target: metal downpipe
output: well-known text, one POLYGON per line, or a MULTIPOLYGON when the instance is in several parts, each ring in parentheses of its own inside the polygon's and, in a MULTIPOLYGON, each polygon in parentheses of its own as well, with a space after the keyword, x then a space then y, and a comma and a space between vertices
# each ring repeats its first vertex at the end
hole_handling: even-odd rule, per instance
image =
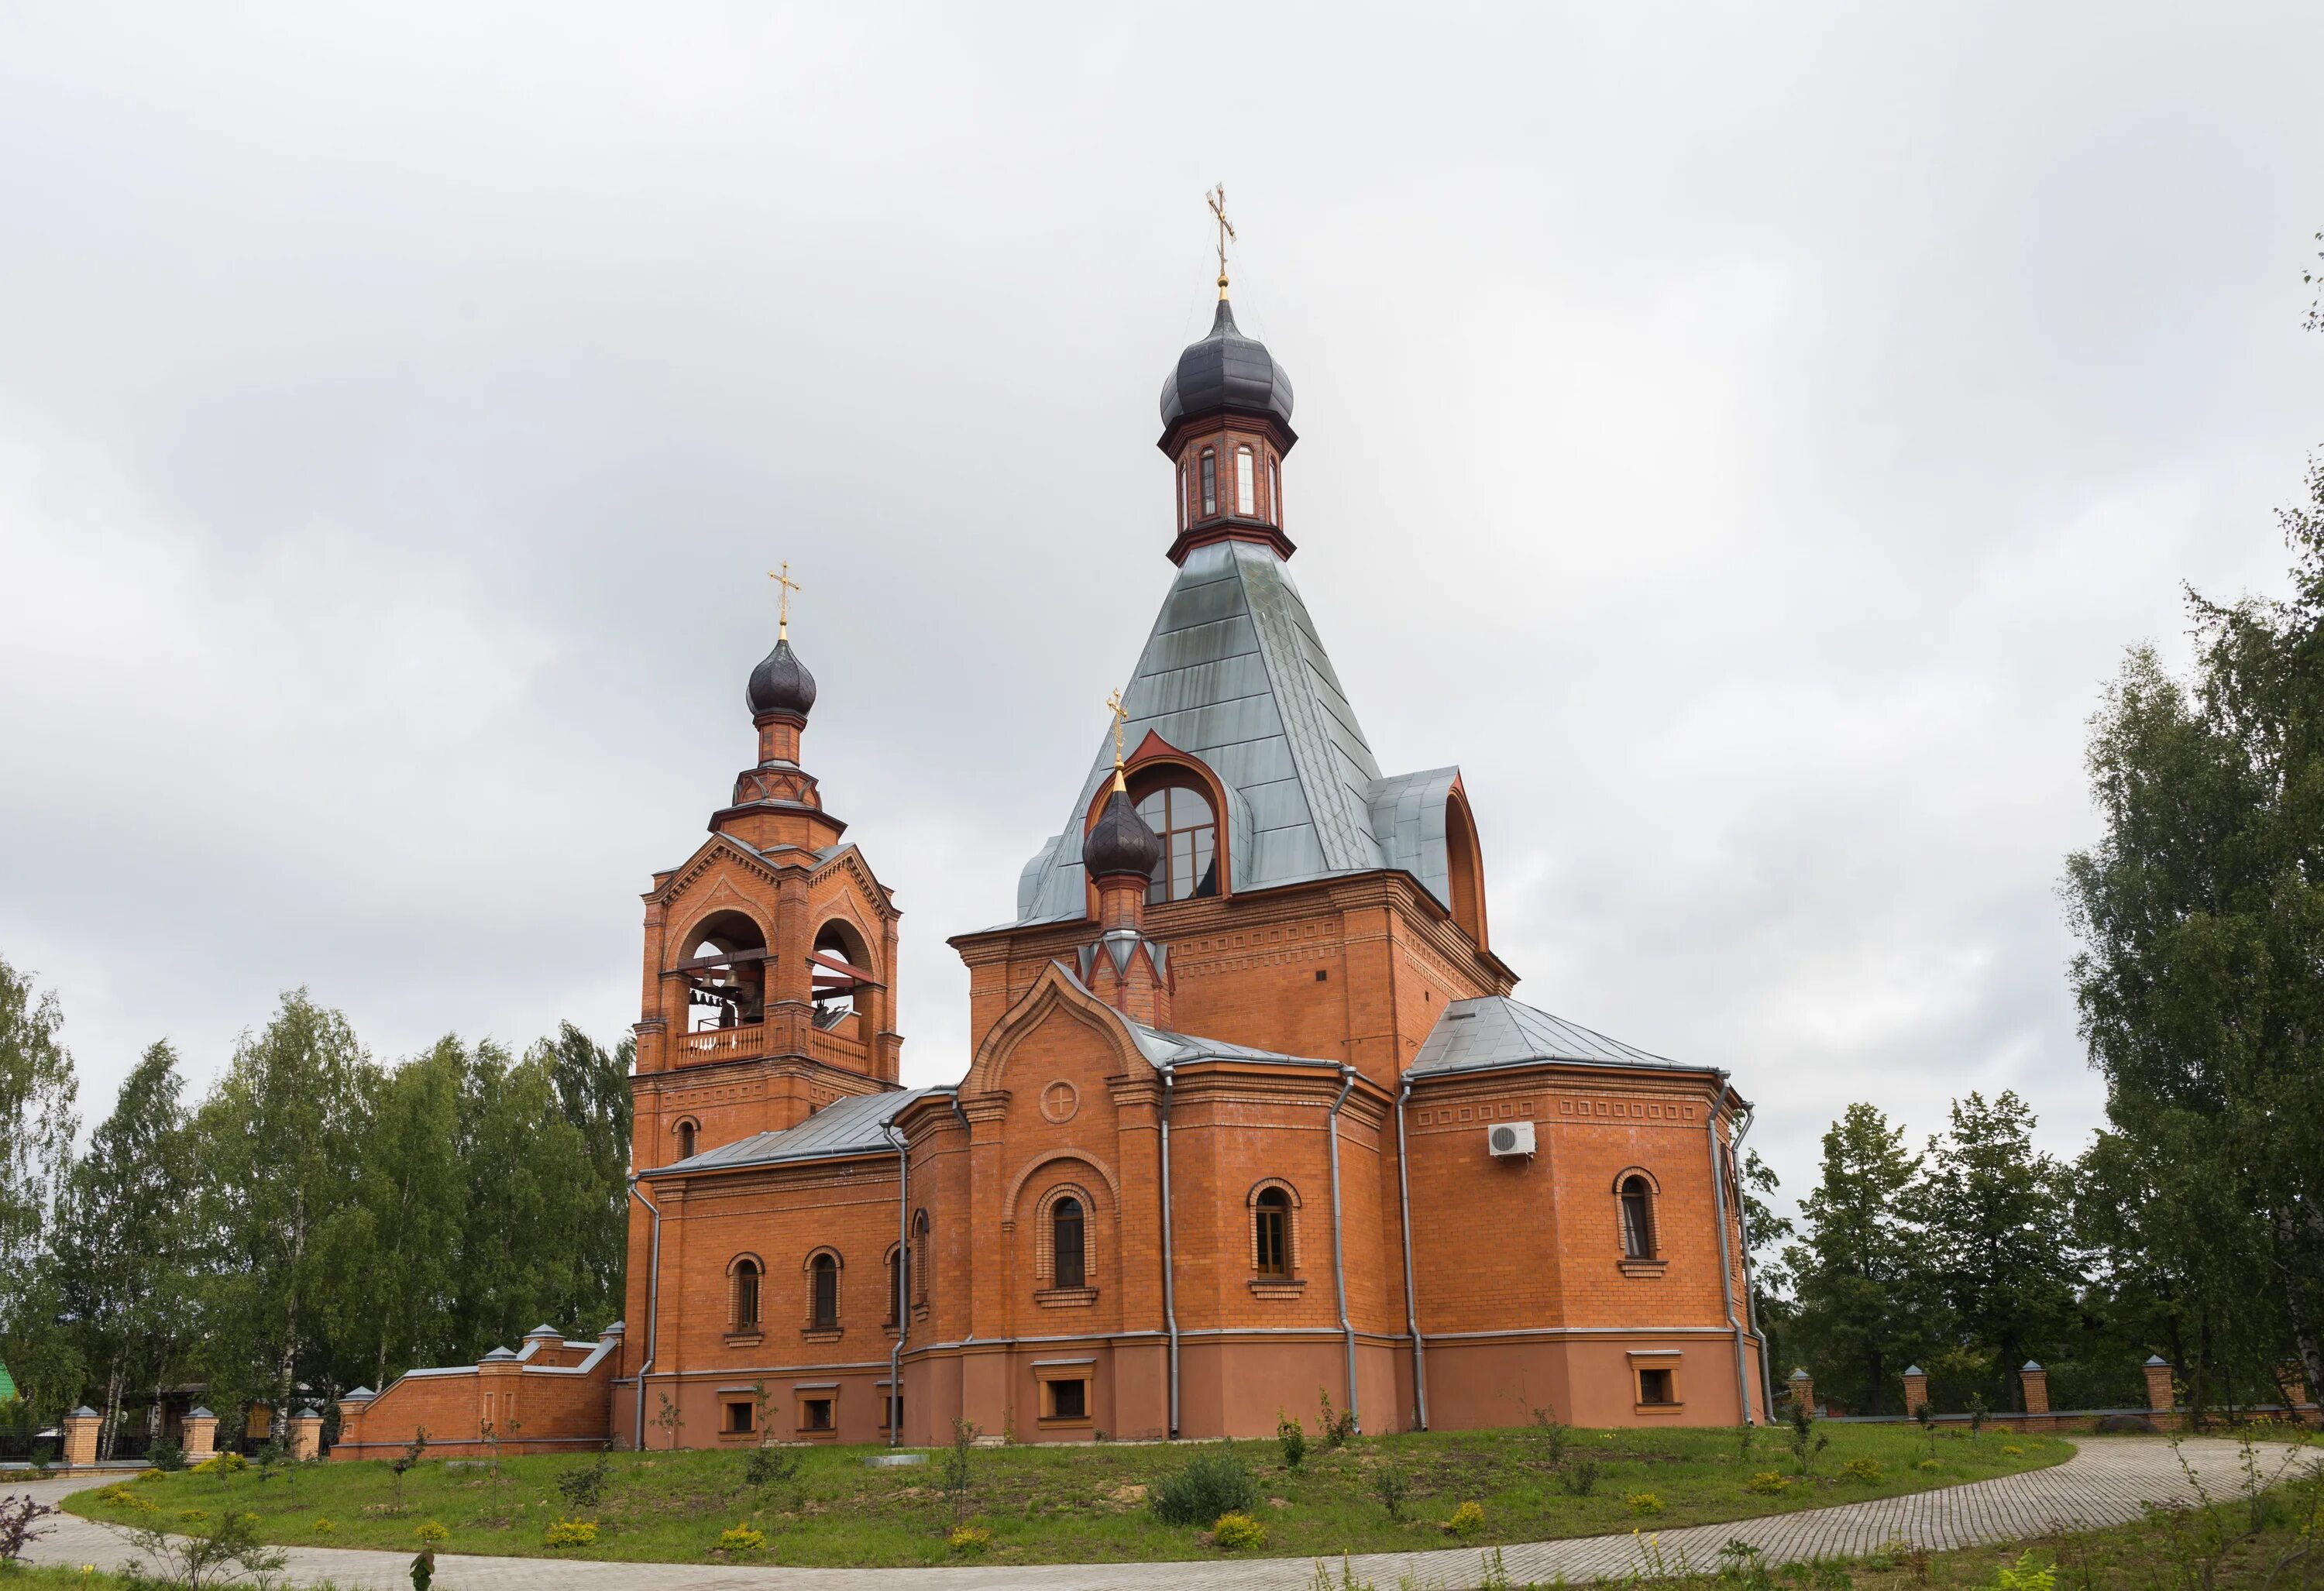
POLYGON ((1176 1439, 1180 1427, 1179 1331, 1175 1311, 1175 1289, 1171 1200, 1170 1117, 1174 1094, 1175 1073, 1173 1065, 1166 1063, 1160 1066, 1164 1089, 1159 1133, 1161 1225, 1165 1321, 1167 1342, 1167 1379, 1168 1384, 1167 1438, 1176 1439))
POLYGON ((638 1452, 646 1450, 645 1426, 646 1378, 653 1367, 657 1353, 658 1324, 659 1258, 662 1217, 658 1206, 640 1190, 640 1176, 633 1173, 629 1181, 629 1193, 648 1209, 651 1218, 649 1273, 649 1303, 646 1324, 646 1354, 638 1374, 636 1397, 636 1441, 638 1452))
POLYGON ((894 1291, 893 1305, 897 1314, 897 1336, 890 1353, 890 1447, 899 1446, 901 1409, 900 1356, 909 1324, 911 1256, 909 1242, 908 1144, 890 1120, 883 1127, 898 1153, 899 1176, 899 1239, 897 1266, 892 1279, 894 1291))
POLYGON ((1402 1081, 1396 1106, 1399 1190, 1400 1225, 1403 1245, 1404 1278, 1407 1307, 1407 1328, 1411 1338, 1418 1430, 1428 1430, 1424 1343, 1416 1316, 1406 1156, 1405 1108, 1412 1088, 1408 1072, 1402 1081))
MULTIPOLYGON (((1751 1424, 1743 1329, 1735 1313, 1732 1268, 1729 1262, 1728 1204, 1722 1145, 1717 1129, 1724 1106, 1723 1099, 1711 1111, 1707 1126, 1711 1173, 1714 1182, 1715 1211, 1718 1224, 1720 1272, 1726 1318, 1734 1336, 1734 1351, 1738 1403, 1738 1424, 1751 1424)), ((1720 1085, 1723 1093, 1725 1085, 1723 1073, 1720 1085)))
POLYGON ((1348 1311, 1345 1278, 1342 1208, 1338 1125, 1339 1115, 1353 1086, 1356 1075, 1353 1066, 1341 1066, 1342 1088, 1330 1111, 1327 1125, 1329 1139, 1331 1194, 1333 1209, 1334 1278, 1339 1320, 1346 1344, 1347 1412, 1358 1434, 1361 1432, 1357 1381, 1356 1338, 1348 1311))

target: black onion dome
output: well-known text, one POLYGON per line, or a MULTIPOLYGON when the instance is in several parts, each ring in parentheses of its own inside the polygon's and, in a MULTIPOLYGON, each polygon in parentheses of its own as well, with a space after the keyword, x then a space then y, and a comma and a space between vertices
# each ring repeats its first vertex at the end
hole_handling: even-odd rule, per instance
POLYGON ((1182 420, 1231 411, 1273 417, 1288 428, 1293 408, 1293 390, 1286 373, 1261 343, 1239 332, 1228 300, 1221 299, 1210 335, 1185 348, 1161 391, 1160 410, 1166 432, 1182 420))
POLYGON ((779 639, 773 650, 752 669, 745 697, 754 717, 772 713, 788 714, 805 719, 817 699, 815 678, 795 655, 787 639, 779 639))
POLYGON ((1098 819, 1085 837, 1082 853, 1084 867, 1092 879, 1117 876, 1149 877, 1162 852, 1162 841, 1140 816, 1127 793, 1118 788, 1110 796, 1098 819))

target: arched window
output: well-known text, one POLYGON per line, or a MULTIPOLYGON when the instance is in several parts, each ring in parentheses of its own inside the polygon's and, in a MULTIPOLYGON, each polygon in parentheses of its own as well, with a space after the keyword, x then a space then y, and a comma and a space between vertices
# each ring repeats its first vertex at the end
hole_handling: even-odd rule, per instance
POLYGON ((1216 819, 1206 794, 1187 782, 1160 786, 1143 795, 1137 803, 1139 815, 1163 841, 1162 852, 1151 877, 1147 897, 1149 903, 1218 896, 1216 819))
POLYGON ((1256 512, 1255 460, 1253 450, 1248 444, 1237 447, 1236 466, 1237 513, 1245 516, 1253 516, 1256 512))
POLYGON ((903 1319, 907 1302, 904 1292, 905 1280, 905 1255, 900 1248, 890 1247, 886 1257, 886 1274, 888 1309, 885 1324, 891 1328, 897 1327, 903 1319))
POLYGON ((1187 498, 1187 474, 1183 458, 1178 465, 1176 473, 1177 491, 1176 518, 1178 529, 1182 531, 1186 529, 1188 520, 1187 498))
POLYGON ((733 1329, 738 1331, 756 1330, 761 1321, 761 1270, 755 1259, 745 1257, 737 1261, 733 1271, 733 1329))
POLYGON ((696 1152, 696 1125, 691 1119, 679 1121, 676 1128, 677 1150, 677 1158, 680 1160, 690 1159, 696 1152))
POLYGON ((1078 1199, 1068 1197, 1057 1200, 1052 1208, 1054 1286, 1062 1289, 1080 1289, 1086 1285, 1084 1210, 1078 1199))
POLYGON ((927 1300, 928 1251, 930 1223, 928 1213, 925 1208, 917 1211, 913 1223, 911 1250, 913 1301, 916 1305, 925 1305, 927 1300))
POLYGON ((1214 450, 1205 447, 1200 454, 1199 462, 1202 509, 1203 515, 1207 518, 1216 514, 1218 499, 1216 458, 1214 450))
POLYGON ((1268 464, 1268 522, 1279 527, 1282 522, 1280 498, 1279 462, 1271 455, 1268 464))
POLYGON ((814 942, 811 959, 811 986, 814 1023, 818 1029, 862 1039, 862 1025, 851 1021, 868 1005, 872 981, 858 973, 874 973, 870 951, 850 924, 836 918, 821 924, 814 942))
POLYGON ((1633 1174, 1622 1180, 1619 1191, 1621 1231, 1624 1257, 1646 1261, 1655 1256, 1650 1187, 1643 1176, 1633 1174))
POLYGON ((826 1251, 816 1255, 810 1262, 810 1330, 836 1330, 839 1326, 839 1266, 835 1256, 826 1251))
POLYGON ((1455 924, 1481 948, 1487 948, 1486 912, 1479 865, 1479 852, 1474 826, 1465 803, 1457 791, 1445 805, 1445 839, 1451 911, 1455 924))
POLYGON ((1271 1186, 1260 1191, 1253 1203, 1253 1241, 1256 1273, 1261 1276, 1286 1278, 1290 1275, 1289 1225, 1290 1216, 1290 1199, 1283 1189, 1271 1186))
POLYGON ((687 947, 678 970, 685 983, 688 1008, 687 1031, 690 1033, 755 1024, 764 1019, 766 938, 753 920, 738 911, 720 911, 705 919, 687 935, 687 947))

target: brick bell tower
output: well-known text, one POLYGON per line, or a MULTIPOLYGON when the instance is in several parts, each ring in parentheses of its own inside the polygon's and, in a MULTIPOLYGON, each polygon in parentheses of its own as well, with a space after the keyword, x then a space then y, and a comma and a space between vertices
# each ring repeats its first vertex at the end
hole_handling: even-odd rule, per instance
POLYGON ((817 695, 816 682, 788 640, 788 566, 776 645, 751 673, 745 694, 756 735, 757 760, 736 776, 729 802, 709 818, 710 837, 679 867, 657 874, 645 897, 642 1015, 636 1027, 634 1169, 665 1166, 761 1132, 785 1130, 836 1099, 897 1087, 901 1039, 894 1028, 899 910, 840 821, 825 810, 817 780, 801 764, 801 738, 817 695))

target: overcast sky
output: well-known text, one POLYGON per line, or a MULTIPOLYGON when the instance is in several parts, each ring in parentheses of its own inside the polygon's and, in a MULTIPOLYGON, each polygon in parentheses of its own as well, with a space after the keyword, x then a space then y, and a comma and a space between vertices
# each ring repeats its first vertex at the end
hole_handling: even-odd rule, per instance
POLYGON ((1662 1053, 1729 1068, 1763 1111, 1756 1140, 1800 1192, 1828 1120, 1867 1098, 1925 1134, 1960 1091, 2019 1089, 2063 1152, 2100 1119, 2066 990, 2061 859, 2095 834, 2080 763, 2085 721, 2130 643, 2185 648, 2181 589, 2273 589, 2288 560, 2273 517, 2324 433, 2323 340, 2299 330, 2324 201, 2319 9, 2071 5, 1322 7, 419 6, 9 5, 0 22, 0 954, 60 992, 92 1119, 144 1043, 169 1036, 203 1083, 291 986, 342 1008, 383 1059, 452 1032, 522 1045, 568 1016, 611 1042, 637 1016, 641 891, 691 851, 754 746, 741 687, 774 636, 773 564, 803 579, 793 639, 822 685, 804 756, 903 909, 906 1081, 952 1080, 967 1061, 966 979, 945 936, 1011 915, 1017 871, 1067 806, 1173 573, 1157 388, 1213 308, 1205 188, 1227 184, 1238 318, 1293 374, 1301 443, 1285 468, 1295 570, 1383 768, 1461 764, 1480 819, 1494 948, 1523 975, 1519 998, 1662 1053))

